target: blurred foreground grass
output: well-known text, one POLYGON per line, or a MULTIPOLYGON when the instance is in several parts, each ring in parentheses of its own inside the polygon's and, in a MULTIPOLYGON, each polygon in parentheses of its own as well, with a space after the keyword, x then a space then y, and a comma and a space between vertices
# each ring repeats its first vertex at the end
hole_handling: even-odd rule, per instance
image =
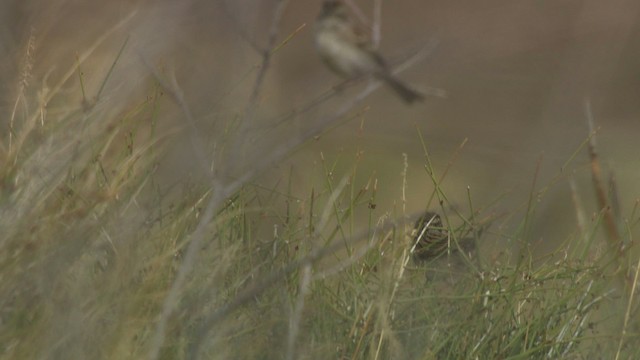
MULTIPOLYGON (((509 257, 509 251, 491 259, 468 259, 453 267, 445 258, 422 265, 411 262, 409 233, 412 225, 398 210, 375 209, 375 191, 370 182, 356 189, 357 179, 338 181, 347 174, 327 175, 323 189, 309 189, 307 198, 246 184, 217 214, 199 258, 180 297, 179 309, 171 319, 160 357, 172 358, 377 358, 454 359, 477 358, 611 358, 620 351, 620 359, 637 358, 638 319, 635 293, 618 281, 621 272, 610 270, 618 255, 604 247, 596 232, 600 218, 594 218, 587 232, 566 240, 553 254, 537 259, 529 255, 509 257), (371 221, 365 231, 348 226, 355 213, 369 214, 371 221), (314 259, 308 255, 325 247, 333 249, 314 259), (275 227, 270 238, 256 229, 275 227), (251 297, 238 301, 247 290, 251 297)), ((123 116, 105 117, 77 108, 29 127, 37 114, 15 122, 15 131, 3 139, 0 205, 0 356, 7 359, 66 358, 144 359, 165 297, 210 189, 202 185, 179 184, 180 195, 168 200, 154 190, 154 165, 165 144, 153 130, 153 109, 159 97, 157 92, 123 116)), ((480 248, 493 246, 496 237, 523 238, 517 229, 511 235, 489 231, 477 241, 480 248)))

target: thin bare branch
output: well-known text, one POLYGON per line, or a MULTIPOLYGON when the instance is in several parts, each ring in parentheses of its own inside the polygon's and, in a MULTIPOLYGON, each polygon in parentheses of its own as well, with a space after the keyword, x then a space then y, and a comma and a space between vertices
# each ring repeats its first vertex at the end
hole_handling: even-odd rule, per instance
POLYGON ((240 22, 237 17, 229 8, 227 4, 227 0, 223 1, 221 6, 226 15, 226 19, 227 19, 232 23, 232 27, 236 32, 239 36, 242 39, 255 51, 258 53, 262 53, 264 50, 247 32, 244 27, 240 22))
POLYGON ((253 111, 257 104, 258 98, 261 92, 265 77, 270 65, 272 54, 273 54, 272 49, 275 47, 280 23, 289 0, 279 0, 278 4, 276 4, 271 25, 269 32, 269 40, 266 49, 262 51, 263 60, 255 82, 253 90, 250 97, 245 115, 243 127, 249 126, 245 123, 252 121, 253 111))
POLYGON ((155 78, 158 83, 182 110, 189 128, 190 143, 195 156, 201 169, 206 170, 209 168, 204 144, 189 106, 185 100, 184 93, 179 85, 175 76, 175 72, 171 72, 170 77, 167 79, 160 74, 156 68, 156 67, 149 63, 148 59, 140 53, 139 55, 143 63, 155 78))
MULTIPOLYGON (((213 194, 196 228, 192 234, 190 243, 174 280, 164 301, 162 311, 150 347, 149 358, 154 360, 158 358, 166 336, 166 330, 169 320, 177 305, 183 287, 197 260, 197 256, 206 235, 207 229, 224 200, 238 189, 257 173, 252 172, 250 177, 242 177, 239 181, 235 181, 228 185, 223 184, 221 177, 227 172, 223 171, 214 175, 212 181, 213 194)), ((271 59, 271 50, 276 42, 279 25, 288 0, 281 0, 275 7, 274 15, 271 27, 268 47, 263 53, 263 63, 250 98, 246 113, 231 150, 234 156, 239 153, 240 145, 244 139, 242 135, 246 133, 255 106, 271 59)), ((175 81, 171 88, 176 91, 174 95, 176 100, 183 105, 183 111, 188 118, 193 119, 175 81)), ((222 168, 226 169, 231 164, 237 163, 232 157, 222 168)))

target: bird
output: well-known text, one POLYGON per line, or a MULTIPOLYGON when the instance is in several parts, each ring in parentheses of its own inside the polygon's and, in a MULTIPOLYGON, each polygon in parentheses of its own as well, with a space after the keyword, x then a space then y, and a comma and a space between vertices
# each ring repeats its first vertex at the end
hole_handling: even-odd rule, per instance
POLYGON ((412 88, 394 76, 382 56, 376 52, 368 38, 360 32, 349 15, 349 11, 342 0, 324 0, 320 14, 315 21, 315 47, 319 55, 330 70, 342 77, 348 79, 354 79, 368 76, 372 76, 388 85, 401 99, 410 104, 424 99, 424 94, 412 88))
POLYGON ((420 217, 416 221, 413 232, 413 256, 416 261, 424 261, 434 259, 444 254, 449 246, 449 232, 443 225, 441 217, 436 212, 427 211, 420 217))
POLYGON ((444 226, 441 216, 435 212, 431 211, 426 211, 423 215, 418 218, 411 233, 412 241, 411 253, 416 262, 423 262, 437 259, 448 253, 452 254, 458 251, 462 251, 468 256, 476 252, 476 244, 477 240, 488 228, 491 222, 476 225, 471 229, 468 229, 474 233, 470 236, 469 232, 460 234, 461 238, 452 239, 449 230, 444 226))

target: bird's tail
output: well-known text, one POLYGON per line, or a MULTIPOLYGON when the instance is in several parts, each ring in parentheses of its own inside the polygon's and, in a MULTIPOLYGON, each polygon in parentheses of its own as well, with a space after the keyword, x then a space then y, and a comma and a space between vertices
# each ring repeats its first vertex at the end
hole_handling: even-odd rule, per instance
POLYGON ((383 81, 402 99, 407 103, 410 104, 416 101, 423 101, 427 95, 428 96, 442 98, 447 98, 448 96, 447 92, 442 89, 429 87, 429 88, 417 90, 409 86, 389 73, 383 73, 376 76, 383 81))
POLYGON ((392 88, 395 93, 403 100, 407 103, 410 104, 414 102, 424 100, 425 95, 420 92, 416 90, 411 88, 407 85, 398 79, 389 74, 384 74, 381 78, 388 86, 392 88))

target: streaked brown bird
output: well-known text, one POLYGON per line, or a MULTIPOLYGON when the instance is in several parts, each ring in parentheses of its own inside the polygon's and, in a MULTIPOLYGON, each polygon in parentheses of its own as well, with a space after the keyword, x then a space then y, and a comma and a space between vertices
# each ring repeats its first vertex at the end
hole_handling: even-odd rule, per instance
POLYGON ((372 76, 388 85, 395 93, 407 103, 413 102, 424 99, 424 95, 410 87, 393 75, 382 57, 376 52, 366 36, 359 31, 350 17, 346 5, 340 0, 325 0, 321 12, 316 21, 315 28, 315 46, 320 56, 328 67, 337 74, 347 79, 353 79, 368 76, 372 76))
POLYGON ((444 254, 448 248, 449 242, 449 232, 443 225, 441 217, 437 213, 428 211, 416 220, 413 232, 413 256, 415 260, 424 261, 434 259, 444 254))
POLYGON ((444 255, 448 252, 452 254, 460 250, 469 255, 475 251, 476 245, 476 239, 481 236, 484 231, 488 226, 487 224, 478 227, 475 232, 475 236, 464 236, 456 241, 450 237, 449 231, 443 224, 441 217, 436 212, 426 211, 416 222, 412 234, 412 238, 413 256, 416 261, 426 261, 435 259, 444 255))

